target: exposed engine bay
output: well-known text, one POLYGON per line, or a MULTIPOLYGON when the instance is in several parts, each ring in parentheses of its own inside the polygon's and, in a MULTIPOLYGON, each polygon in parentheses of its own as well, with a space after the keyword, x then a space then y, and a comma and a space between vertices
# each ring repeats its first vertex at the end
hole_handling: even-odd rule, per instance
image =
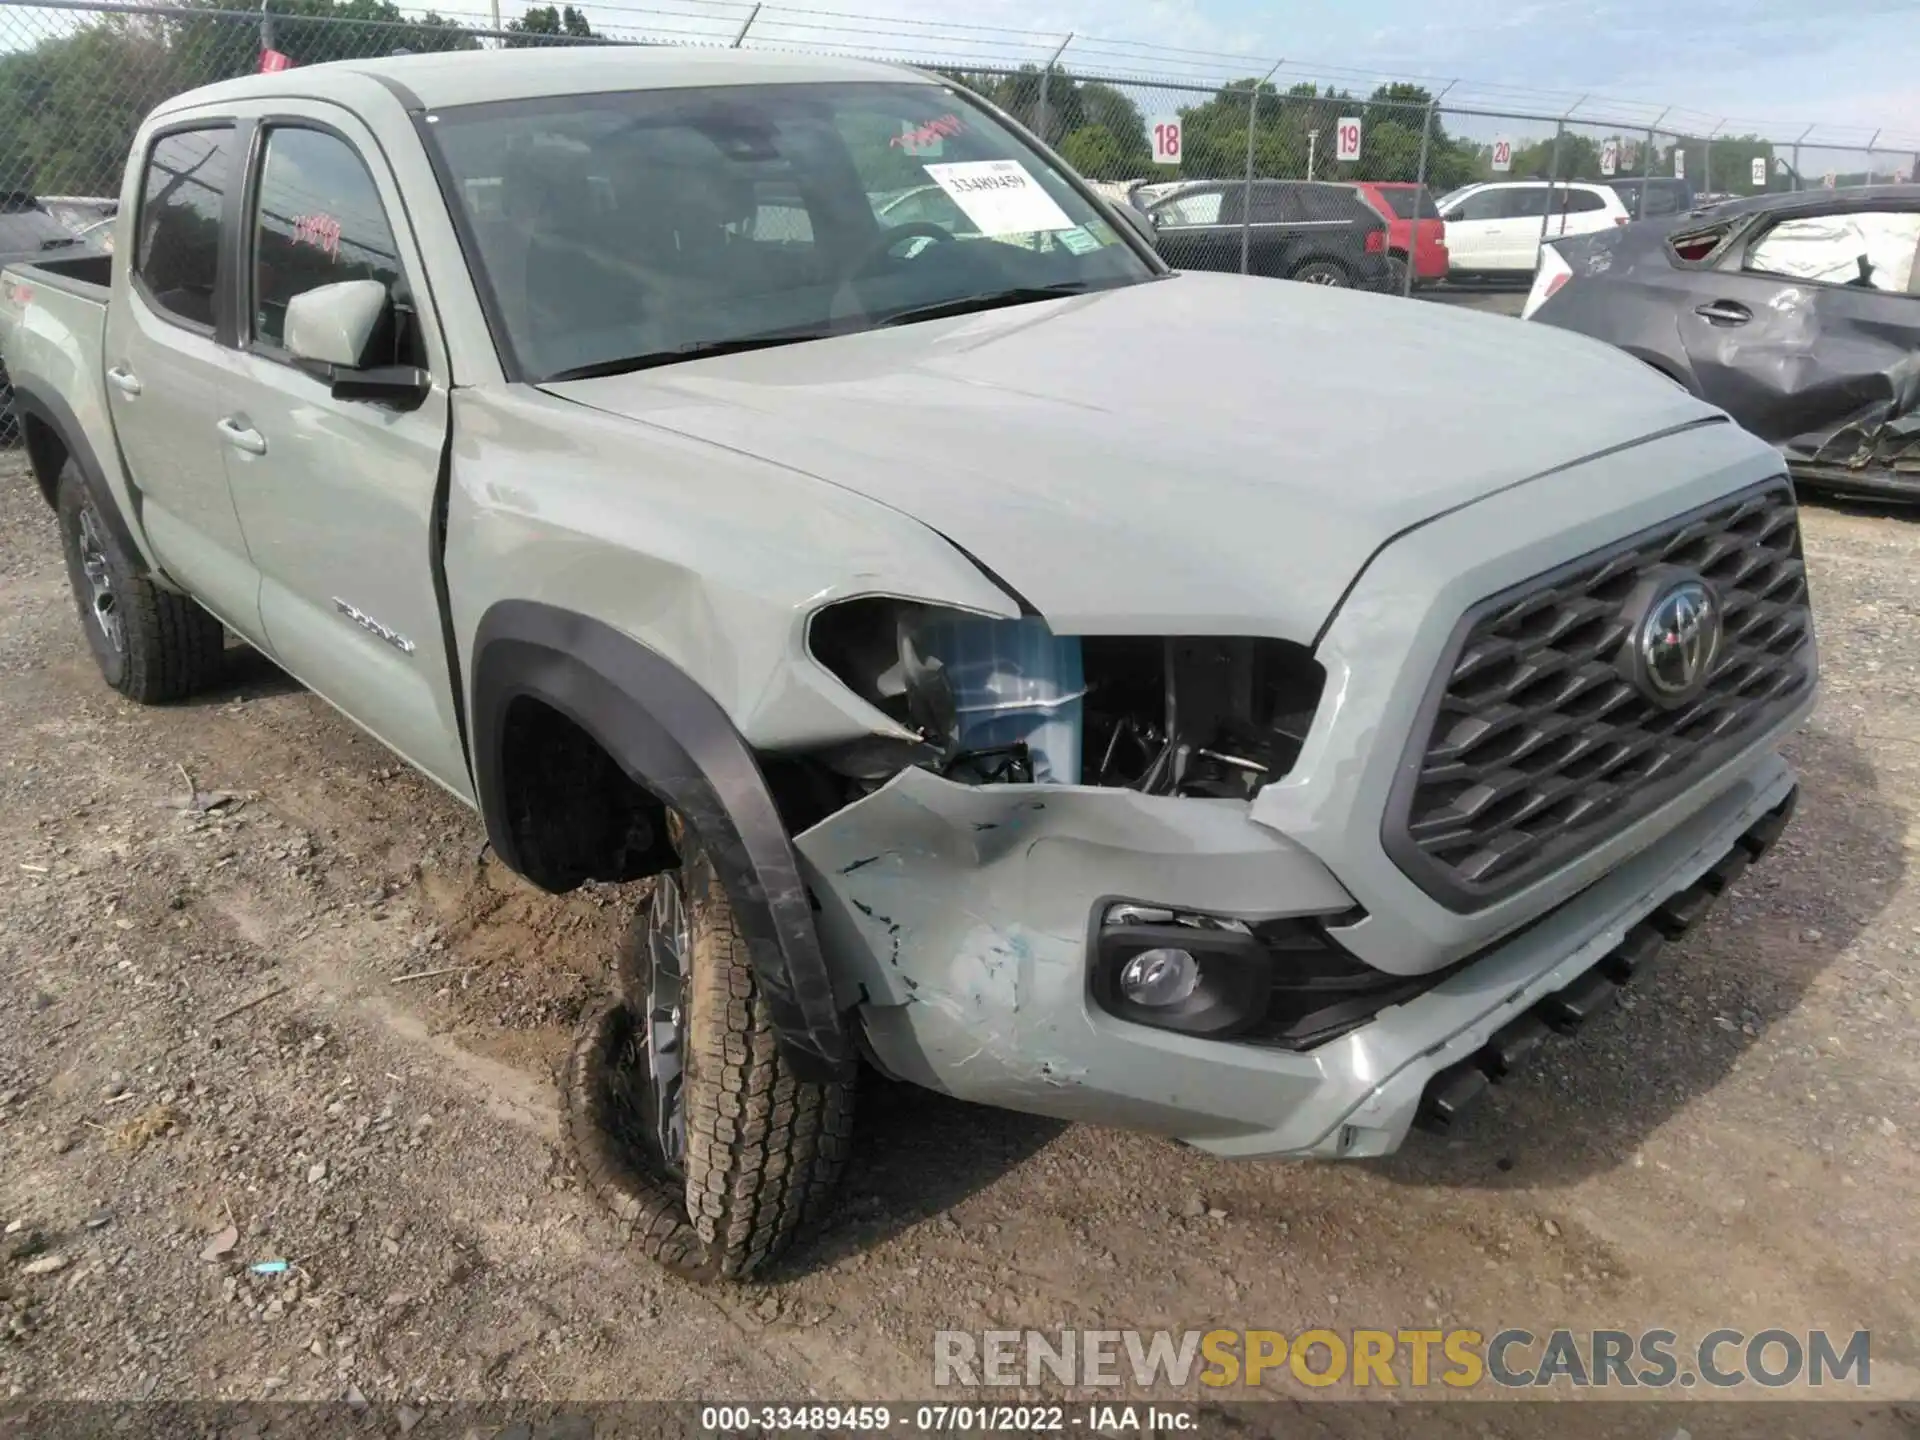
POLYGON ((909 735, 876 736, 816 757, 833 772, 871 790, 910 764, 968 784, 1056 783, 1129 788, 1150 794, 1249 799, 1268 783, 1288 773, 1297 758, 1324 686, 1325 672, 1302 646, 1267 638, 1055 637, 1037 616, 1010 621, 876 596, 836 604, 814 619, 808 645, 822 664, 909 735))

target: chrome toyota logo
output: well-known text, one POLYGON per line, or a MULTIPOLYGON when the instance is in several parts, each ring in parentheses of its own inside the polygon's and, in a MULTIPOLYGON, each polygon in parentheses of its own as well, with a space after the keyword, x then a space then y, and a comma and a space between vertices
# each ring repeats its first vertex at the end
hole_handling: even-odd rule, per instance
POLYGON ((1717 657, 1722 635, 1722 618, 1718 598, 1704 582, 1689 577, 1656 594, 1641 623, 1638 640, 1640 678, 1656 700, 1672 702, 1702 687, 1717 657))

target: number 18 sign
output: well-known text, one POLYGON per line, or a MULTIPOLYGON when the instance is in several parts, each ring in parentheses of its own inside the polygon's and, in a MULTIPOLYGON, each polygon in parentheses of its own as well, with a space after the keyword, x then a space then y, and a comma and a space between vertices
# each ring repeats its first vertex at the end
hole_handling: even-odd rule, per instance
POLYGON ((1176 116, 1157 117, 1150 122, 1150 131, 1152 139, 1152 159, 1155 164, 1168 165, 1179 165, 1182 159, 1182 143, 1181 120, 1176 116))
POLYGON ((1358 117, 1344 117, 1338 120, 1336 135, 1337 139, 1336 160, 1342 162, 1355 162, 1360 159, 1362 140, 1362 120, 1358 117))

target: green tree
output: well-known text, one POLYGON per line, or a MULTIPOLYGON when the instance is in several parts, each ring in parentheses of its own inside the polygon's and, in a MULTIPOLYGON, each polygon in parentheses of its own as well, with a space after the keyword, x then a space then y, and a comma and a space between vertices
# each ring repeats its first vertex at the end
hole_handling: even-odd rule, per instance
POLYGON ((522 18, 508 23, 509 38, 504 42, 507 48, 524 48, 552 43, 554 38, 592 39, 596 37, 585 15, 570 4, 558 9, 550 4, 545 6, 529 7, 522 18))
POLYGON ((1103 82, 1087 82, 1078 87, 1078 98, 1085 125, 1105 130, 1117 149, 1120 165, 1134 168, 1143 175, 1150 166, 1152 150, 1145 120, 1137 104, 1123 92, 1103 82))

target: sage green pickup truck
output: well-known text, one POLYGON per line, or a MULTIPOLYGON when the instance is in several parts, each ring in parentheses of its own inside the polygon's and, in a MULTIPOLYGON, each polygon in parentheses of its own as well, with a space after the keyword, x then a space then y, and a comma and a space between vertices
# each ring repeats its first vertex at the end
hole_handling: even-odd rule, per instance
POLYGON ((939 76, 834 58, 591 46, 345 62, 236 80, 166 101, 135 137, 112 254, 4 271, 0 339, 31 471, 57 514, 81 624, 106 681, 135 702, 172 702, 218 682, 229 631, 263 652, 480 815, 500 860, 543 889, 650 880, 634 930, 566 1072, 568 1129, 589 1178, 645 1253, 690 1276, 747 1276, 822 1209, 848 1152, 859 1067, 971 1101, 1146 1130, 1222 1155, 1350 1158, 1392 1151, 1416 1124, 1443 1129, 1542 1040, 1595 1014, 1780 833, 1797 788, 1778 747, 1814 704, 1817 664, 1794 497, 1775 452, 1640 364, 1583 338, 1491 317, 1281 281, 1168 271, 1145 234, 1007 117, 939 76))

